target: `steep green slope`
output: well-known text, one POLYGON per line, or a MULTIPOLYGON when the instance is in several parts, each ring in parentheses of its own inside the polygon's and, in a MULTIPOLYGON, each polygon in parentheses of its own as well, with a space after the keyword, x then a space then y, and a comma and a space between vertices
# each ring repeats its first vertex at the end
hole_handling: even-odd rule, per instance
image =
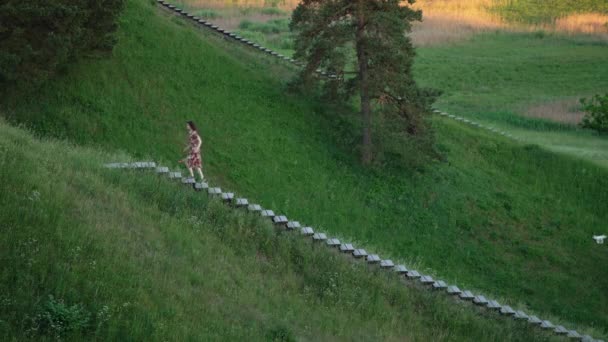
POLYGON ((19 340, 118 340, 122 341, 247 340, 413 340, 428 341, 473 339, 478 340, 545 340, 540 331, 521 323, 476 313, 465 305, 457 305, 445 295, 405 286, 390 272, 369 269, 365 264, 355 263, 323 246, 313 246, 295 233, 276 234, 270 223, 256 215, 235 211, 185 187, 149 173, 102 169, 102 163, 126 157, 51 141, 41 141, 0 121, 0 239, 0 339, 4 341, 19 340))
MULTIPOLYGON (((442 90, 443 94, 436 104, 438 108, 508 131, 526 142, 538 144, 544 148, 595 162, 600 166, 608 167, 608 139, 597 135, 594 131, 576 128, 572 122, 568 124, 525 116, 535 112, 561 120, 577 118, 577 114, 569 113, 566 107, 575 111, 579 110, 577 103, 579 98, 608 91, 608 41, 600 35, 567 35, 562 33, 532 32, 519 32, 496 30, 475 35, 456 42, 418 47, 414 75, 422 85, 442 90)), ((231 24, 240 20, 242 24, 235 30, 240 35, 290 57, 293 53, 293 35, 289 29, 288 13, 281 19, 258 23, 262 9, 258 9, 228 6, 220 10, 208 8, 209 3, 195 0, 172 0, 175 4, 220 25, 231 24)), ((482 4, 476 11, 488 9, 482 4)), ((430 1, 440 8, 440 1, 430 1)), ((545 3, 535 2, 535 6, 545 6, 545 3)), ((422 3, 423 12, 430 9, 422 3)), ((578 6, 579 1, 569 5, 578 6)))
POLYGON ((146 2, 131 0, 121 21, 120 42, 112 59, 81 63, 72 72, 34 94, 18 91, 1 101, 9 120, 26 124, 41 134, 70 138, 72 142, 127 151, 137 156, 150 156, 173 163, 181 158, 185 119, 193 119, 201 125, 207 174, 212 180, 293 218, 359 243, 381 255, 432 270, 445 279, 493 295, 505 297, 508 304, 559 317, 564 321, 597 328, 597 335, 608 327, 608 292, 608 275, 598 265, 608 264, 606 249, 593 244, 590 235, 601 232, 608 220, 608 178, 604 169, 546 152, 532 146, 523 146, 442 120, 435 121, 439 144, 448 161, 434 164, 425 172, 409 175, 388 171, 365 171, 358 166, 347 147, 354 142, 334 113, 311 99, 287 94, 281 85, 289 76, 289 70, 261 57, 185 25, 182 20, 162 13, 146 2))

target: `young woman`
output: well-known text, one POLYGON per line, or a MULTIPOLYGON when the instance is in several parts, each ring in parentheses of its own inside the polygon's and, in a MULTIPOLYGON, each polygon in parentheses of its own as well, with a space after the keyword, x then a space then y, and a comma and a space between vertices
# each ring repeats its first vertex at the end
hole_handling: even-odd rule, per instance
POLYGON ((189 153, 184 161, 187 167, 192 178, 194 178, 194 174, 193 169, 197 170, 202 182, 204 181, 204 178, 202 170, 202 165, 200 149, 202 144, 202 141, 198 133, 196 126, 192 121, 187 121, 188 139, 188 144, 184 151, 189 153))

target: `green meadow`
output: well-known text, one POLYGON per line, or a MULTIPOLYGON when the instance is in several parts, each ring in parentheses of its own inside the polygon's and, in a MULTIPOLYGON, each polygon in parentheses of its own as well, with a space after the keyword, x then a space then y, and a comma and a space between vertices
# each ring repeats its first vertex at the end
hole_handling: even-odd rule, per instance
POLYGON ((549 150, 566 153, 608 167, 608 139, 593 132, 579 129, 572 122, 574 114, 563 108, 549 105, 567 99, 566 104, 572 107, 571 111, 579 110, 578 99, 608 92, 608 42, 601 42, 589 37, 568 37, 555 34, 535 33, 510 33, 496 32, 482 34, 460 43, 419 49, 416 71, 421 83, 445 91, 436 106, 450 113, 454 113, 509 132, 527 142, 537 144, 549 150), (546 118, 537 118, 526 115, 529 108, 546 106, 546 118))
MULTIPOLYGON (((84 316, 96 326, 76 331, 72 337, 97 336, 101 339, 195 339, 232 338, 318 340, 341 336, 345 339, 480 340, 529 340, 545 338, 512 322, 453 305, 445 298, 404 286, 386 276, 284 235, 275 236, 267 224, 152 176, 99 169, 104 162, 147 157, 175 168, 185 141, 184 122, 191 119, 198 123, 203 139, 205 172, 211 182, 328 234, 447 281, 599 338, 608 336, 608 275, 600 265, 608 264, 606 247, 594 243, 590 236, 605 231, 608 220, 608 169, 591 161, 545 149, 544 145, 522 144, 439 117, 432 120, 442 158, 422 170, 407 172, 385 168, 368 170, 359 166, 353 146, 359 141, 347 117, 350 108, 332 108, 311 95, 293 94, 284 90, 295 70, 195 27, 143 0, 129 0, 120 22, 119 42, 111 59, 86 59, 40 90, 14 89, 0 101, 0 111, 10 125, 25 125, 35 138, 3 123, 1 138, 3 209, 0 224, 12 233, 2 235, 2 278, 5 308, 0 311, 0 332, 10 339, 35 326, 36 315, 64 300, 76 318, 84 316), (40 198, 35 206, 29 198, 34 190, 40 198), (106 320, 100 310, 111 310, 112 318, 106 320)), ((480 36, 460 44, 420 49, 416 70, 422 82, 445 91, 437 107, 542 139, 561 141, 565 133, 576 142, 593 149, 603 138, 558 125, 542 125, 526 118, 514 123, 517 107, 540 97, 550 98, 570 92, 585 93, 606 86, 604 44, 582 44, 570 38, 498 33, 480 36), (467 58, 470 45, 487 55, 467 58), (509 52, 509 47, 523 44, 530 50, 509 52), (546 71, 538 52, 548 57, 546 71), (509 85, 492 81, 512 77, 509 85), (574 45, 586 54, 568 52, 574 45)))
MULTIPOLYGON (((436 104, 438 108, 508 132, 529 143, 536 144, 550 150, 583 158, 608 168, 608 138, 575 127, 582 117, 579 98, 608 93, 608 10, 603 1, 500 1, 478 0, 456 5, 443 1, 430 2, 422 0, 417 2, 424 13, 429 13, 428 19, 414 29, 414 42, 420 45, 416 62, 416 77, 421 84, 441 90, 445 93, 436 104), (579 13, 591 13, 589 21, 577 22, 575 18, 559 27, 558 19, 579 13), (603 33, 587 33, 590 26, 603 33), (604 21, 604 29, 595 27, 604 21), (520 23, 512 28, 506 23, 520 23), (574 32, 560 32, 567 28, 574 32)), ((293 54, 293 39, 288 27, 290 3, 281 10, 263 2, 215 4, 214 9, 201 9, 209 5, 193 0, 180 0, 176 3, 223 27, 228 28, 249 39, 286 55, 293 54), (274 11, 275 15, 263 16, 264 11, 274 11)))
POLYGON ((111 170, 100 167, 108 160, 130 160, 128 156, 45 139, 40 141, 28 133, 0 122, 0 187, 1 191, 0 240, 0 337, 3 341, 100 340, 140 341, 229 340, 276 341, 316 340, 459 340, 470 338, 480 340, 545 341, 548 336, 524 323, 503 320, 496 314, 478 313, 465 305, 454 305, 454 300, 444 295, 406 286, 396 275, 358 263, 323 246, 316 246, 293 233, 277 233, 268 221, 256 215, 236 211, 219 202, 151 172, 111 170))

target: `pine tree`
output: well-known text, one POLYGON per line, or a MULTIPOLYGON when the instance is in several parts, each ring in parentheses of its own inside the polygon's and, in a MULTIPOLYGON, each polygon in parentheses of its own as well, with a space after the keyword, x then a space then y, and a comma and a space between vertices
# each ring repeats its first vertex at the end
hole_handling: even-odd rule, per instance
POLYGON ((115 32, 118 26, 118 18, 125 0, 54 0, 50 1, 30 0, 2 0, 0 4, 0 92, 17 84, 31 86, 40 84, 82 56, 105 54, 111 51, 116 42, 115 32))
POLYGON ((314 71, 320 68, 336 76, 326 81, 326 88, 333 97, 341 96, 344 101, 357 93, 359 99, 362 124, 362 141, 361 160, 363 164, 370 164, 373 158, 372 129, 373 117, 380 112, 395 118, 404 132, 410 135, 426 134, 424 115, 429 112, 436 93, 431 90, 419 88, 413 78, 412 71, 415 50, 407 33, 411 32, 412 22, 421 21, 422 12, 411 7, 415 0, 409 0, 405 3, 400 0, 303 0, 294 11, 292 17, 291 28, 296 34, 296 49, 295 58, 305 61, 306 65, 298 79, 302 85, 311 85, 318 81, 314 71))

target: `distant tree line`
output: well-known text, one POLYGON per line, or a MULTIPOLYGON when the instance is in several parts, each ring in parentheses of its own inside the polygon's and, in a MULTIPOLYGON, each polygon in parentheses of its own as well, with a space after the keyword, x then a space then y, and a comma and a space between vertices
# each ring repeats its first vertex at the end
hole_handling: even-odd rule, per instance
POLYGON ((1 0, 0 8, 0 91, 12 85, 19 84, 35 85, 41 83, 62 70, 79 58, 95 54, 111 52, 116 40, 117 20, 125 0, 1 0))

